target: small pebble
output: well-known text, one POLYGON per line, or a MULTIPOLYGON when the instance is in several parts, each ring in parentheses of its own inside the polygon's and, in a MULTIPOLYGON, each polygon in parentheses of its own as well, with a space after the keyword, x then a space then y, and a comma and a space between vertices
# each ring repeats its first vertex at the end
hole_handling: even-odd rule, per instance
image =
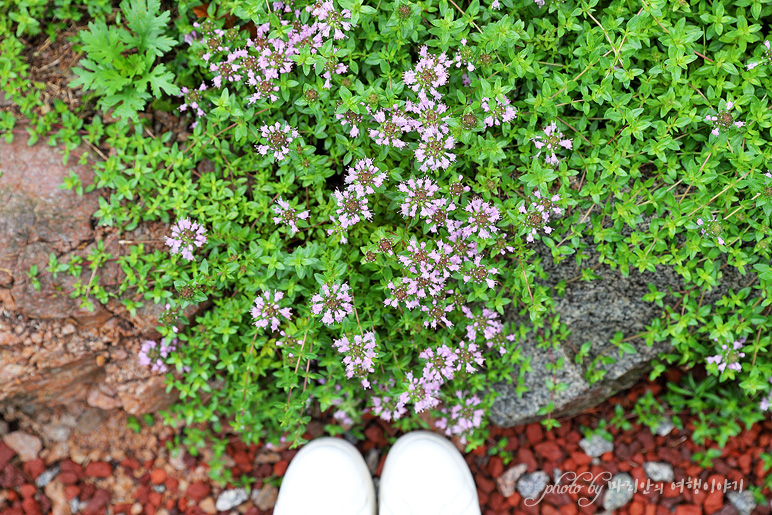
POLYGON ((655 482, 672 482, 674 479, 674 472, 672 467, 670 464, 662 462, 645 462, 643 467, 648 478, 655 482))
POLYGON ((249 496, 247 492, 244 488, 233 489, 224 491, 219 495, 216 504, 217 511, 227 511, 243 503, 249 499, 249 496))
POLYGON ((60 470, 59 464, 54 466, 44 471, 35 481, 37 487, 42 488, 46 486, 51 480, 59 474, 60 470))
POLYGON ((613 444, 598 434, 593 434, 590 439, 584 438, 579 443, 580 446, 588 456, 595 458, 601 456, 607 452, 613 452, 614 448, 613 444))

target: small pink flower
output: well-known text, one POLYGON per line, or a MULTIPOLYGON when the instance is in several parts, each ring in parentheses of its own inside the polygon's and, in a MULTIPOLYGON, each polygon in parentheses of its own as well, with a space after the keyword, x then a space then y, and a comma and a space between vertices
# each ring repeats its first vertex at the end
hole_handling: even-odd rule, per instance
POLYGON ((261 155, 265 156, 269 151, 273 151, 274 157, 279 161, 284 160, 290 151, 289 145, 293 140, 299 136, 298 131, 285 123, 283 126, 277 121, 274 126, 265 125, 261 127, 261 133, 262 137, 268 140, 267 144, 260 145, 256 145, 257 150, 261 155))
POLYGON ((340 322, 353 311, 353 297, 349 294, 350 288, 348 284, 344 282, 343 284, 322 285, 320 291, 312 297, 311 313, 315 315, 323 314, 322 322, 327 325, 332 325, 336 322, 340 322))
POLYGON ((284 292, 273 290, 263 291, 255 300, 255 306, 251 309, 251 314, 254 320, 254 325, 259 328, 267 328, 270 322, 271 327, 271 331, 276 331, 280 323, 279 316, 287 320, 291 318, 291 308, 281 308, 278 302, 284 298, 284 292))
POLYGON ((273 210, 279 216, 273 217, 274 223, 278 224, 282 223, 288 226, 292 235, 299 230, 296 224, 297 220, 306 220, 309 216, 309 211, 298 212, 290 206, 290 204, 281 197, 277 197, 276 202, 277 206, 273 206, 273 210))
POLYGON ((205 228, 196 222, 192 222, 187 218, 181 218, 171 227, 172 235, 166 239, 166 245, 170 247, 170 254, 181 254, 185 260, 191 261, 194 259, 192 253, 195 247, 200 248, 207 240, 205 228))
POLYGON ((544 136, 538 135, 531 139, 539 152, 536 156, 537 158, 544 150, 545 154, 545 162, 553 166, 557 165, 559 161, 556 152, 560 147, 571 150, 572 148, 572 140, 564 138, 563 133, 558 129, 556 123, 552 121, 544 130, 544 136))

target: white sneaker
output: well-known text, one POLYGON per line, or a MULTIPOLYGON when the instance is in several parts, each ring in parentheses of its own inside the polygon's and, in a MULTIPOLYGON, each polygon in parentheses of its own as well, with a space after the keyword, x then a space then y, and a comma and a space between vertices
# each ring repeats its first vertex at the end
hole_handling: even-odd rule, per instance
POLYGON ((304 446, 292 460, 284 477, 274 510, 274 515, 376 515, 376 504, 374 487, 370 473, 364 460, 358 450, 351 444, 339 438, 324 437, 316 439, 304 446))
POLYGON ((385 461, 380 480, 379 497, 379 515, 481 515, 476 487, 471 472, 461 454, 449 440, 437 434, 427 431, 413 431, 401 437, 391 449, 385 461))

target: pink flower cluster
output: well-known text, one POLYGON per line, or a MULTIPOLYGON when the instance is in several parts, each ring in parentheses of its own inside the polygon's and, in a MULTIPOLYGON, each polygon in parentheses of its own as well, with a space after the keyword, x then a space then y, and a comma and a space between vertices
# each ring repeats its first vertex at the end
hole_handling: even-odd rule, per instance
POLYGON ((430 94, 438 100, 441 96, 437 89, 447 83, 449 78, 448 69, 452 63, 448 58, 444 52, 437 55, 428 54, 428 47, 424 45, 420 48, 419 53, 420 58, 414 69, 404 72, 403 76, 403 80, 406 85, 416 93, 420 91, 430 94))
POLYGON ((367 332, 362 335, 356 335, 350 338, 345 335, 341 338, 333 341, 333 345, 340 353, 345 355, 343 362, 346 367, 346 374, 348 378, 356 377, 360 378, 362 386, 366 389, 370 387, 370 383, 367 378, 367 375, 374 372, 373 362, 376 357, 376 336, 374 332, 367 332))
POLYGON ((498 98, 494 99, 486 98, 484 97, 481 102, 481 106, 484 112, 489 115, 484 119, 484 123, 489 127, 497 126, 504 122, 509 122, 515 119, 517 114, 517 109, 510 105, 509 99, 505 97, 503 101, 498 98))
POLYGON ((322 285, 320 291, 312 297, 311 313, 315 315, 322 315, 322 322, 327 325, 331 325, 337 322, 341 322, 344 318, 353 312, 353 297, 349 294, 350 288, 346 282, 341 284, 322 285))
MULTIPOLYGON (((745 353, 740 351, 742 349, 746 339, 743 337, 732 343, 731 349, 727 344, 722 344, 720 353, 716 355, 706 358, 706 362, 710 364, 716 364, 719 372, 724 372, 727 368, 739 372, 743 369, 742 368, 739 362, 740 358, 745 357, 745 353)), ((717 342, 717 337, 713 340, 717 342)))
POLYGON ((290 145, 293 140, 299 136, 298 131, 285 123, 283 126, 278 122, 273 125, 265 125, 261 127, 261 134, 263 138, 267 139, 267 143, 255 146, 258 152, 264 156, 271 150, 275 158, 279 161, 284 160, 290 151, 290 145))
POLYGON ((357 161, 353 167, 349 167, 348 174, 345 179, 347 186, 343 191, 337 190, 333 193, 336 204, 335 216, 330 218, 334 227, 328 230, 328 235, 340 234, 342 243, 347 243, 346 230, 363 220, 371 220, 373 216, 369 206, 369 195, 376 193, 376 188, 380 188, 386 179, 386 174, 378 169, 371 159, 365 158, 357 161))
POLYGON ((284 298, 284 292, 273 290, 263 291, 255 300, 254 305, 251 311, 255 326, 259 328, 267 328, 270 322, 271 327, 271 331, 276 331, 280 324, 279 316, 289 321, 291 317, 291 308, 281 308, 279 302, 284 298))
MULTIPOLYGON (((326 39, 332 37, 333 42, 343 39, 352 27, 350 10, 337 10, 332 1, 328 0, 305 8, 313 16, 313 22, 309 24, 300 23, 301 10, 292 8, 292 2, 272 1, 274 14, 290 19, 280 19, 281 26, 288 26, 282 38, 270 38, 271 26, 268 22, 256 27, 256 38, 247 40, 244 48, 231 48, 229 31, 213 28, 209 22, 192 24, 196 31, 185 36, 185 41, 192 45, 201 45, 204 50, 202 58, 208 65, 208 70, 212 75, 212 85, 218 89, 229 83, 241 82, 255 89, 254 93, 246 98, 249 106, 260 100, 275 102, 278 98, 280 75, 290 73, 294 65, 292 57, 307 49, 313 55, 321 52, 326 39)), ((181 88, 186 101, 179 110, 184 111, 190 108, 199 117, 205 116, 205 111, 200 101, 200 93, 208 88, 205 82, 196 90, 181 88)), ((326 80, 325 87, 329 88, 331 75, 345 73, 348 67, 340 62, 333 49, 330 55, 325 55, 326 63, 321 73, 326 80)))
POLYGON ((537 158, 544 150, 545 154, 545 162, 553 166, 557 165, 559 161, 556 152, 561 147, 568 149, 572 149, 572 140, 564 137, 562 132, 558 129, 556 123, 552 121, 544 130, 544 136, 538 135, 531 139, 539 152, 536 156, 537 158))
POLYGON ((281 197, 277 197, 276 202, 278 205, 273 207, 274 212, 279 216, 273 217, 274 223, 278 224, 282 223, 288 226, 292 235, 299 230, 296 224, 297 220, 306 220, 309 216, 309 211, 304 211, 299 213, 286 201, 281 197))
POLYGON ((714 214, 710 220, 699 218, 696 223, 701 228, 701 235, 709 235, 715 237, 720 245, 724 245, 725 242, 721 236, 723 229, 722 224, 716 218, 714 214))
POLYGON ((193 260, 193 251, 195 247, 201 248, 207 240, 205 228, 196 222, 192 222, 187 218, 181 218, 171 227, 172 235, 166 239, 166 245, 170 247, 170 254, 181 254, 183 258, 189 261, 193 260))
POLYGON ((466 444, 466 435, 470 431, 481 426, 482 420, 485 413, 483 409, 479 407, 482 401, 476 396, 469 397, 469 393, 463 393, 457 390, 456 395, 457 402, 450 408, 446 406, 441 411, 444 416, 435 422, 436 427, 443 430, 447 436, 460 436, 462 444, 466 444))
POLYGON ((178 341, 175 337, 170 343, 165 338, 159 343, 153 340, 145 340, 140 349, 138 356, 140 365, 145 366, 151 366, 152 372, 166 373, 169 370, 164 361, 171 353, 176 350, 178 341))
POLYGON ((735 121, 731 113, 734 106, 733 101, 726 101, 724 109, 716 115, 710 115, 706 116, 706 122, 711 123, 713 127, 710 133, 714 136, 719 136, 719 134, 733 128, 742 128, 746 123, 739 121, 735 121))
POLYGON ((555 203, 560 200, 560 196, 556 194, 549 199, 546 197, 542 197, 541 191, 535 190, 534 195, 538 201, 531 200, 531 207, 527 210, 524 204, 519 207, 519 212, 526 215, 523 223, 528 228, 528 232, 526 240, 529 243, 533 242, 538 228, 544 227, 545 234, 550 234, 553 229, 546 225, 550 219, 550 210, 556 215, 562 214, 562 209, 555 206, 555 203))

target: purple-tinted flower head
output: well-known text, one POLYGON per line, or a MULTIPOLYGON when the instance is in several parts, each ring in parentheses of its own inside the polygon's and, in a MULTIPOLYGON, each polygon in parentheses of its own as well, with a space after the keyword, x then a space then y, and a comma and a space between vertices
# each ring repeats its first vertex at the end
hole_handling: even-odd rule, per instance
POLYGON ((470 187, 463 184, 463 176, 459 175, 457 179, 452 181, 449 186, 449 191, 452 196, 459 197, 464 193, 468 192, 472 189, 470 187))
POLYGON ((721 222, 716 219, 714 214, 710 220, 699 218, 696 223, 701 229, 701 235, 705 235, 707 234, 712 237, 715 237, 720 245, 724 245, 725 242, 721 236, 723 229, 721 222))
POLYGON ((463 341, 461 341, 455 350, 456 360, 456 371, 464 370, 468 373, 472 373, 476 371, 475 364, 482 366, 485 361, 479 348, 476 344, 463 341))
MULTIPOLYGON (((716 364, 719 371, 723 373, 727 368, 734 371, 739 372, 743 369, 738 361, 745 356, 745 353, 741 351, 746 340, 744 336, 730 345, 724 344, 721 345, 721 349, 717 355, 706 358, 706 362, 710 364, 716 364)), ((715 337, 713 341, 718 341, 715 337)))
POLYGON ((357 161, 354 167, 349 167, 347 176, 345 178, 345 182, 358 192, 362 196, 375 193, 375 189, 381 187, 387 177, 386 173, 379 170, 373 163, 372 159, 365 158, 357 161))
POLYGON ((181 254, 184 259, 191 261, 194 259, 192 253, 195 247, 201 248, 207 240, 205 228, 196 222, 192 222, 187 218, 181 218, 171 227, 172 235, 166 239, 166 245, 170 247, 170 254, 181 254))
POLYGON ((442 383, 454 379, 456 355, 447 345, 444 344, 436 349, 427 348, 418 356, 426 362, 423 371, 422 376, 425 381, 442 383))
POLYGON ((501 356, 505 355, 507 352, 507 346, 511 343, 515 341, 515 334, 505 334, 502 326, 501 330, 492 334, 489 339, 486 335, 485 341, 488 349, 496 348, 501 356))
POLYGON ((254 320, 254 325, 258 328, 267 328, 270 322, 271 331, 276 331, 280 324, 279 316, 289 321, 291 317, 291 308, 281 308, 279 301, 283 299, 284 293, 280 291, 273 290, 264 291, 255 299, 251 314, 254 320))
POLYGON ((515 119, 517 114, 517 109, 510 105, 510 101, 505 96, 503 101, 498 98, 494 99, 488 98, 483 98, 481 102, 481 106, 484 112, 489 115, 484 119, 484 123, 489 127, 497 126, 504 122, 509 122, 515 119))
POLYGON ((472 322, 466 326, 467 334, 467 338, 471 341, 475 341, 479 330, 486 340, 493 338, 502 331, 503 325, 498 319, 498 313, 487 308, 483 308, 481 313, 474 313, 468 307, 464 306, 461 308, 464 315, 472 322))
POLYGON ((419 103, 415 103, 410 101, 406 102, 405 111, 417 115, 417 119, 413 120, 409 120, 412 128, 422 135, 428 130, 432 129, 438 131, 443 134, 447 134, 449 130, 447 123, 449 117, 446 113, 448 108, 444 103, 435 101, 427 97, 425 91, 420 91, 418 94, 419 103))
POLYGON ((455 253, 455 249, 450 245, 441 240, 436 242, 438 248, 428 253, 431 260, 431 266, 446 279, 454 272, 459 271, 463 261, 461 257, 455 253))
POLYGON ((405 277, 404 282, 408 287, 408 293, 418 299, 423 299, 429 297, 436 297, 444 289, 446 280, 439 270, 432 270, 429 266, 423 265, 419 267, 415 277, 405 277))
POLYGON ((499 209, 477 197, 466 205, 465 210, 469 215, 466 226, 463 229, 465 237, 470 237, 475 235, 483 239, 487 239, 499 232, 496 224, 500 219, 499 209))
POLYGON ((340 122, 343 127, 350 126, 349 136, 353 138, 358 136, 360 132, 358 124, 362 122, 362 115, 347 109, 343 112, 336 112, 340 109, 342 102, 338 101, 335 117, 340 122))
POLYGON ((739 121, 735 121, 731 112, 734 106, 733 101, 726 101, 725 104, 724 109, 718 112, 717 115, 710 115, 706 116, 706 122, 710 123, 713 127, 710 133, 714 136, 719 136, 719 134, 733 128, 740 128, 744 126, 744 122, 739 121))
POLYGON ((373 415, 378 416, 385 421, 399 420, 406 412, 404 405, 399 404, 399 398, 379 397, 374 397, 371 398, 373 407, 372 410, 373 415))
POLYGON ((447 220, 448 240, 452 246, 456 254, 465 258, 466 259, 473 259, 478 253, 477 241, 473 241, 466 237, 463 228, 463 224, 461 221, 447 220))
POLYGON ((555 166, 559 163, 558 158, 556 153, 561 147, 567 149, 572 149, 572 140, 564 137, 562 132, 558 129, 556 123, 552 121, 544 130, 544 135, 538 135, 531 139, 538 150, 537 157, 543 152, 545 153, 545 163, 555 166))
POLYGON ((142 345, 138 354, 140 365, 151 367, 152 372, 165 373, 169 370, 164 361, 177 347, 178 340, 175 338, 169 342, 165 338, 159 343, 152 340, 145 340, 142 345))
POLYGON ((293 140, 299 136, 298 131, 285 123, 283 127, 278 121, 273 125, 265 125, 261 127, 261 134, 263 138, 267 139, 267 144, 259 145, 256 146, 258 152, 264 156, 271 150, 275 158, 280 161, 284 160, 290 151, 290 145, 293 140))
POLYGON ((331 80, 333 74, 338 75, 343 75, 348 71, 348 67, 344 64, 340 62, 339 58, 335 54, 336 49, 334 47, 331 54, 325 57, 325 62, 323 68, 323 72, 321 76, 325 79, 323 89, 330 89, 332 85, 331 80))
POLYGON ((368 198, 357 190, 350 187, 342 191, 336 190, 333 194, 337 205, 336 214, 342 228, 345 229, 355 225, 363 219, 371 220, 373 215, 369 207, 368 198))
POLYGON ((478 255, 474 259, 474 261, 468 270, 464 272, 463 279, 465 283, 471 281, 478 284, 486 284, 490 288, 495 288, 495 281, 493 278, 498 273, 498 269, 493 267, 489 268, 482 264, 481 261, 482 256, 478 255))
POLYGON ((281 197, 277 197, 276 202, 277 205, 272 207, 277 216, 273 217, 274 224, 286 224, 290 229, 292 235, 299 230, 296 224, 297 220, 306 220, 309 216, 309 211, 299 212, 290 206, 290 204, 281 197))
POLYGON ((307 11, 317 18, 317 29, 324 38, 328 38, 332 34, 334 40, 340 40, 346 37, 345 32, 350 30, 353 24, 351 22, 351 13, 347 8, 340 11, 336 10, 332 1, 329 0, 324 2, 318 2, 312 6, 305 7, 307 11))
POLYGON ((555 205, 560 199, 559 195, 555 194, 551 198, 543 197, 540 191, 534 190, 534 196, 537 199, 531 201, 531 205, 527 210, 524 204, 518 208, 519 212, 526 215, 522 223, 526 226, 528 232, 526 240, 529 243, 533 242, 538 229, 544 227, 545 234, 550 234, 553 229, 545 224, 549 222, 551 214, 561 215, 563 210, 555 205))
POLYGON ((421 138, 415 151, 415 158, 421 165, 419 169, 422 171, 432 170, 433 171, 439 171, 447 169, 455 160, 456 156, 450 152, 455 147, 455 139, 451 136, 446 136, 440 132, 437 128, 428 128, 423 131, 421 138))
POLYGON ((426 328, 430 326, 435 330, 438 324, 444 324, 448 327, 452 327, 453 325, 447 317, 447 314, 453 311, 453 305, 444 305, 435 299, 433 299, 430 305, 421 305, 421 311, 425 312, 426 314, 423 324, 426 328))
POLYGON ((408 144, 400 139, 404 131, 410 129, 410 123, 396 104, 391 109, 391 114, 384 110, 379 110, 373 116, 373 120, 379 124, 377 129, 369 129, 369 136, 374 139, 376 144, 386 146, 392 146, 400 150, 408 144))
POLYGON ((387 422, 400 419, 407 411, 404 406, 404 404, 400 404, 398 397, 384 397, 371 396, 370 399, 372 406, 372 414, 379 417, 383 420, 387 422))
POLYGON ((353 311, 353 297, 349 294, 350 288, 348 284, 344 282, 343 284, 322 285, 320 291, 312 297, 311 313, 315 315, 323 314, 322 321, 327 325, 331 325, 336 322, 340 322, 353 311))
POLYGON ((262 49, 258 59, 258 63, 264 74, 267 79, 278 79, 280 74, 288 74, 292 69, 294 62, 290 57, 296 54, 297 50, 292 47, 286 42, 280 39, 269 39, 267 45, 262 49))
MULTIPOLYGON (((202 93, 207 90, 207 85, 203 82, 197 90, 191 90, 186 87, 181 87, 181 94, 184 98, 184 102, 179 108, 181 112, 183 112, 189 109, 198 118, 205 116, 205 113, 201 106, 202 98, 203 97, 202 93)), ((194 129, 198 122, 198 120, 191 125, 191 129, 194 129)))
POLYGON ((404 303, 407 308, 412 310, 419 305, 419 302, 415 299, 413 295, 409 293, 410 284, 404 280, 404 278, 391 280, 387 285, 390 295, 390 297, 384 300, 384 304, 395 308, 399 307, 400 303, 404 303))
POLYGON ((432 201, 431 210, 431 214, 426 221, 429 232, 433 233, 437 232, 439 228, 446 226, 449 220, 449 215, 453 213, 457 206, 453 202, 446 198, 439 198, 432 201))
POLYGON ((405 406, 409 402, 413 402, 416 414, 435 407, 440 403, 436 395, 439 389, 439 383, 435 383, 427 382, 413 376, 412 371, 406 374, 405 382, 407 387, 405 392, 400 395, 399 402, 400 406, 405 406))
POLYGON ((408 244, 405 251, 408 254, 399 256, 399 259, 403 266, 413 274, 417 274, 420 267, 425 266, 429 263, 431 250, 427 246, 427 242, 423 241, 419 242, 413 238, 408 244))
POLYGON ((421 179, 410 178, 409 180, 398 185, 398 190, 407 194, 400 206, 400 210, 403 217, 413 217, 417 214, 424 218, 428 218, 432 215, 435 208, 434 201, 437 197, 440 188, 432 180, 427 178, 421 179))
POLYGON ((460 40, 461 45, 458 49, 454 59, 457 68, 464 67, 470 72, 475 70, 474 62, 475 58, 474 52, 471 47, 466 45, 467 42, 466 37, 460 40))
POLYGON ((264 99, 273 102, 278 100, 279 85, 272 80, 262 77, 250 69, 247 73, 247 83, 250 85, 255 87, 255 93, 248 97, 248 105, 252 105, 259 100, 264 99))
POLYGON ((340 353, 345 355, 343 362, 346 367, 346 374, 348 378, 356 377, 360 379, 362 386, 366 389, 371 387, 366 375, 374 372, 374 368, 373 364, 376 357, 376 336, 374 332, 367 332, 362 335, 356 335, 352 337, 344 336, 340 339, 333 341, 333 345, 340 353))
POLYGON ((457 391, 455 402, 450 406, 446 406, 441 409, 442 417, 435 422, 436 428, 444 430, 447 437, 460 436, 461 444, 466 444, 466 437, 470 431, 481 426, 485 411, 479 407, 481 400, 476 396, 469 396, 468 392, 457 391))
POLYGON ((224 82, 236 82, 241 81, 242 75, 239 73, 240 65, 230 62, 226 60, 219 63, 220 64, 210 63, 210 71, 215 72, 215 76, 213 79, 213 84, 215 88, 221 88, 224 82))
POLYGON ((428 94, 432 95, 435 99, 439 99, 441 95, 437 89, 447 83, 448 79, 448 74, 447 70, 451 63, 444 52, 438 55, 432 55, 428 53, 428 47, 424 45, 420 49, 419 54, 420 58, 414 69, 404 72, 403 77, 403 82, 415 92, 424 91, 428 94))
POLYGON ((329 229, 327 231, 328 236, 339 235, 340 237, 340 243, 344 244, 348 242, 347 235, 347 229, 343 227, 340 220, 330 215, 330 222, 332 223, 332 227, 329 229))

